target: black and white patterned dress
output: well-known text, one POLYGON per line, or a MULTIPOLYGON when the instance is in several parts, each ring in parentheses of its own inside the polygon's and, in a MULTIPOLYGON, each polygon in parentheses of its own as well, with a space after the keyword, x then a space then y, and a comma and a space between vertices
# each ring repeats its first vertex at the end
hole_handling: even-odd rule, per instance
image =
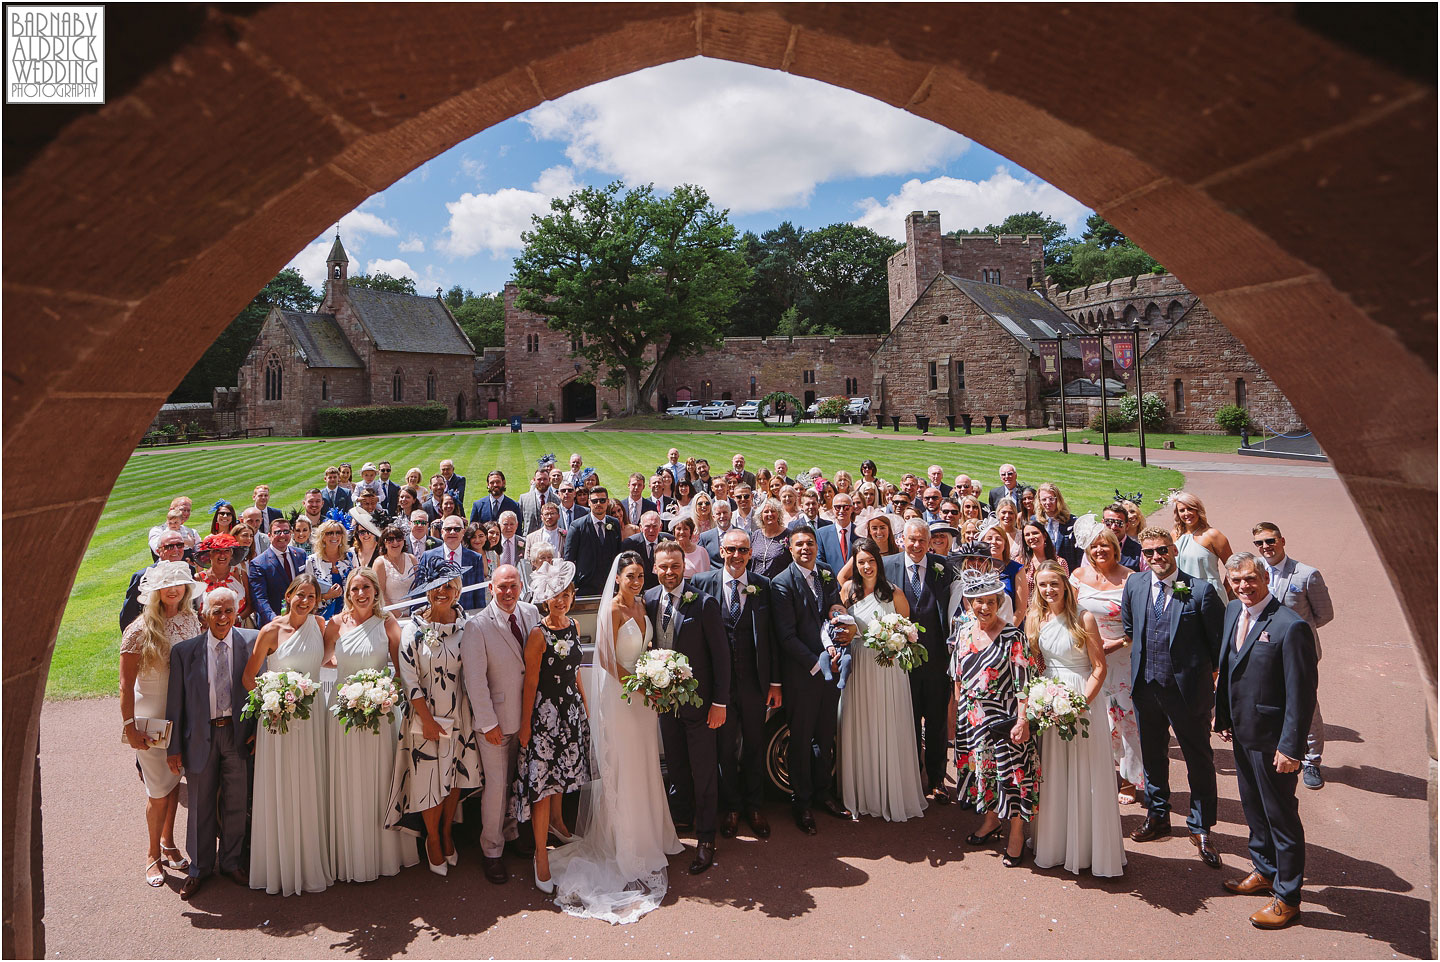
POLYGON ((958 637, 951 675, 959 685, 956 757, 959 797, 982 813, 992 811, 1003 821, 1018 815, 1028 822, 1035 811, 1041 774, 1034 737, 1017 746, 1007 734, 1017 715, 1019 694, 1024 692, 1040 668, 1030 651, 1023 630, 1007 625, 992 643, 979 647, 980 632, 973 621, 958 637))
POLYGON ((542 621, 540 627, 546 641, 530 723, 531 731, 529 743, 519 751, 511 811, 519 822, 529 820, 532 803, 548 796, 578 790, 595 777, 592 769, 590 728, 577 678, 583 659, 576 624, 572 619, 564 630, 554 631, 542 621), (563 657, 557 650, 557 644, 569 646, 563 657))

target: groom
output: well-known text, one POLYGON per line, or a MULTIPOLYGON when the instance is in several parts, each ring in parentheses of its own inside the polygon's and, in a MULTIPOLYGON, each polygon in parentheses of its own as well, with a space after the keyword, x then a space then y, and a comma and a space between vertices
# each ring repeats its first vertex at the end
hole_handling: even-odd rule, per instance
POLYGON ((654 548, 654 571, 659 584, 645 593, 646 612, 655 628, 654 647, 675 650, 688 658, 702 703, 699 707, 683 706, 661 716, 660 723, 675 821, 682 825, 692 820, 697 834, 697 855, 689 870, 692 875, 705 871, 713 862, 718 804, 717 730, 724 724, 731 683, 730 652, 720 607, 713 597, 691 589, 684 577, 684 551, 674 541, 661 541, 654 548))

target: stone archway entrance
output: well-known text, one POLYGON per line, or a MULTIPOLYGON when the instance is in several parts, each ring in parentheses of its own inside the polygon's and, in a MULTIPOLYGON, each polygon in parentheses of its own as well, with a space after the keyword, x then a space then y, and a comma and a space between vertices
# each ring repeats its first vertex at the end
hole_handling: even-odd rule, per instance
POLYGON ((37 913, 39 835, 32 803, 40 698, 61 613, 81 554, 119 471, 165 396, 255 291, 334 219, 464 137, 556 96, 639 68, 699 55, 735 60, 846 86, 976 138, 1092 207, 1182 276, 1273 377, 1329 452, 1356 502, 1384 507, 1372 513, 1374 536, 1417 638, 1424 676, 1434 685, 1436 588, 1434 567, 1399 561, 1431 550, 1436 517, 1435 108, 1433 49, 1411 57, 1394 36, 1434 36, 1434 8, 1375 9, 1358 32, 1345 16, 1302 7, 1203 6, 1042 8, 1014 5, 640 5, 435 6, 423 18, 398 5, 355 6, 341 19, 322 6, 111 8, 109 29, 129 44, 101 107, 8 109, 5 153, 4 514, 7 547, 51 543, 45 564, 5 566, 4 613, 4 953, 23 956, 42 951, 37 913), (1183 35, 1188 51, 1116 109, 1112 64, 1172 45, 1183 35), (62 465, 69 483, 58 490, 35 465, 62 465))
POLYGON ((567 422, 595 420, 597 413, 596 386, 576 378, 562 385, 562 410, 561 419, 567 422))

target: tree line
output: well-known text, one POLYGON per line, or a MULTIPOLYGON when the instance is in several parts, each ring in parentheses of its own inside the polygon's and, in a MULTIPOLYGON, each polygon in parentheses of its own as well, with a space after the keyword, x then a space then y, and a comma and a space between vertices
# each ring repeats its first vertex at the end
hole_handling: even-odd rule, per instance
POLYGON ((1008 215, 998 226, 993 224, 967 231, 954 231, 951 235, 1040 234, 1043 238, 1048 282, 1066 290, 1112 279, 1165 270, 1156 260, 1098 214, 1089 215, 1080 237, 1070 237, 1065 224, 1038 210, 1008 215))

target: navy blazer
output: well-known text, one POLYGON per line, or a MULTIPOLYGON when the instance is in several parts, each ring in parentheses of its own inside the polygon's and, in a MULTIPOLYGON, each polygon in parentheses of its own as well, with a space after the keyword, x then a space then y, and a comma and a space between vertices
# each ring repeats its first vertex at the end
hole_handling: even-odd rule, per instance
POLYGON ((1121 542, 1120 565, 1137 572, 1145 570, 1141 564, 1142 557, 1140 544, 1137 540, 1127 535, 1121 542))
MULTIPOLYGON (((944 557, 927 551, 923 565, 926 593, 919 606, 924 610, 916 610, 916 605, 911 605, 910 620, 926 628, 920 639, 927 649, 932 667, 948 666, 948 647, 950 607, 949 603, 952 569, 944 557), (933 618, 929 616, 933 605, 933 618)), ((909 558, 903 551, 885 557, 882 562, 885 576, 895 591, 904 594, 909 558)))
POLYGON ((466 485, 466 478, 455 473, 446 483, 446 490, 454 493, 457 504, 463 505, 465 497, 466 485))
POLYGON ((337 508, 341 511, 348 511, 353 505, 353 500, 349 491, 342 487, 336 487, 333 492, 321 487, 324 514, 333 508, 337 508))
POLYGON ((775 642, 783 659, 776 655, 783 674, 808 675, 825 649, 821 637, 821 629, 828 620, 828 613, 833 606, 840 604, 838 579, 826 568, 817 562, 815 568, 819 575, 822 595, 820 609, 817 613, 814 597, 799 566, 793 564, 771 581, 772 618, 775 642))
MULTIPOLYGON (((1171 661, 1182 697, 1193 706, 1213 702, 1213 673, 1218 662, 1224 606, 1208 582, 1177 571, 1174 585, 1187 584, 1191 595, 1183 599, 1171 595, 1169 611, 1170 633, 1169 647, 1171 661)), ((1140 571, 1128 577, 1122 590, 1122 624, 1125 635, 1131 638, 1131 684, 1137 684, 1140 677, 1143 641, 1151 607, 1152 571, 1140 571)))
MULTIPOLYGON (((832 522, 827 522, 820 526, 815 528, 817 544, 818 560, 833 571, 838 572, 844 566, 846 559, 841 556, 838 529, 832 522)), ((853 552, 854 539, 852 534, 849 540, 849 546, 853 552)))
POLYGON ((697 544, 706 549, 710 556, 713 568, 723 566, 723 558, 720 550, 721 546, 721 539, 725 532, 713 527, 697 535, 697 544))
MULTIPOLYGON (((730 646, 719 604, 714 598, 698 590, 687 580, 682 580, 680 587, 681 601, 674 611, 679 621, 674 627, 673 650, 685 655, 689 661, 694 678, 698 682, 697 693, 702 700, 701 706, 682 706, 675 711, 676 718, 698 720, 706 718, 712 703, 728 704, 731 687, 730 646), (687 602, 684 597, 693 593, 693 599, 687 602)), ((660 640, 661 599, 665 589, 658 585, 645 592, 644 601, 654 632, 654 643, 658 648, 660 640)))
POLYGON ((500 514, 509 511, 514 513, 518 523, 522 518, 522 514, 519 504, 513 499, 505 495, 501 496, 498 510, 492 510, 491 496, 487 494, 484 498, 478 500, 473 503, 469 521, 485 523, 492 522, 498 523, 500 514))
MULTIPOLYGON (((620 551, 634 551, 643 557, 647 557, 647 544, 643 532, 622 539, 620 546, 620 551)), ((658 584, 658 579, 653 570, 653 558, 646 563, 644 590, 648 590, 658 584)), ((656 544, 674 540, 673 536, 663 531, 658 534, 656 544)))
POLYGON ((251 596, 255 607, 256 628, 262 627, 277 616, 285 594, 294 578, 305 571, 306 555, 301 549, 291 546, 286 550, 292 566, 293 575, 286 575, 279 557, 273 549, 263 552, 248 565, 248 578, 251 596))
MULTIPOLYGON (((735 624, 730 638, 735 658, 753 661, 762 693, 772 684, 779 684, 779 673, 776 659, 777 653, 772 644, 771 605, 771 582, 763 576, 747 572, 745 578, 756 591, 743 597, 741 617, 735 624)), ((695 575, 690 582, 698 590, 715 599, 721 606, 723 620, 730 601, 724 596, 725 572, 721 567, 695 575)))
MULTIPOLYGON (((629 511, 630 501, 627 491, 627 496, 618 500, 622 514, 626 516, 627 523, 639 524, 638 518, 633 520, 629 518, 629 511)), ((651 511, 657 511, 656 502, 651 499, 642 496, 640 500, 641 504, 641 514, 651 511)))
MULTIPOLYGON (((457 563, 469 569, 461 576, 462 586, 466 587, 482 583, 486 580, 483 565, 483 560, 478 553, 462 545, 459 551, 457 563)), ((477 591, 472 591, 462 595, 458 602, 466 611, 477 611, 487 604, 488 589, 482 588, 477 591)), ((428 558, 443 560, 447 558, 449 549, 442 543, 438 546, 426 551, 419 560, 423 561, 428 558)))
POLYGON ((401 487, 392 481, 385 481, 381 483, 385 495, 381 500, 381 507, 388 513, 394 515, 398 509, 398 497, 401 487))
MULTIPOLYGON (((197 772, 205 768, 209 759, 212 733, 210 701, 210 659, 208 655, 209 631, 172 645, 170 655, 170 683, 168 687, 166 715, 172 726, 172 734, 167 752, 169 756, 180 755, 184 768, 197 772)), ((244 670, 252 652, 258 632, 236 627, 231 631, 232 650, 230 654, 232 670, 231 717, 236 728, 236 745, 243 746, 254 735, 256 719, 242 719, 241 715, 249 696, 243 682, 244 670)))
POLYGON ((143 606, 138 602, 139 584, 144 575, 153 566, 147 566, 138 570, 133 574, 126 591, 119 617, 119 626, 122 633, 134 621, 143 613, 143 606))
POLYGON ((1216 693, 1215 731, 1231 730, 1238 745, 1268 753, 1277 751, 1297 761, 1303 758, 1316 701, 1318 673, 1314 631, 1307 622, 1272 596, 1258 618, 1252 623, 1238 653, 1233 639, 1243 602, 1232 600, 1225 609, 1216 693))
POLYGON ((608 516, 605 520, 606 533, 603 539, 597 537, 593 517, 589 519, 575 519, 567 532, 564 549, 564 559, 576 565, 576 586, 577 596, 597 596, 603 593, 611 565, 621 551, 621 527, 619 521, 608 516))

